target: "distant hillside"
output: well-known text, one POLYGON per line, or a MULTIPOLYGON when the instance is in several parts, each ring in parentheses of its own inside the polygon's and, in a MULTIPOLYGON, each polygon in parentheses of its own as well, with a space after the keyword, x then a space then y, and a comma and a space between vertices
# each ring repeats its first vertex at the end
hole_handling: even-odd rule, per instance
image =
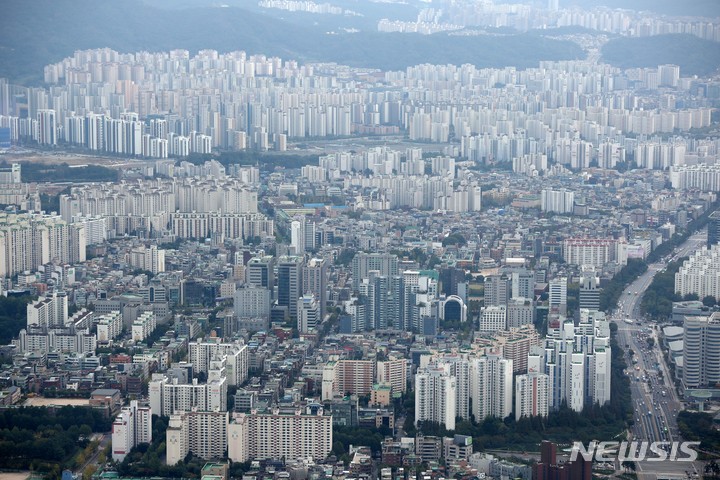
POLYGON ((633 38, 617 38, 608 42, 602 49, 602 57, 605 62, 623 68, 655 67, 667 63, 679 65, 681 69, 681 75, 695 75, 704 76, 710 74, 720 68, 720 43, 709 41, 690 35, 660 35, 651 37, 633 38))
POLYGON ((667 0, 560 0, 560 5, 562 9, 570 6, 579 6, 583 8, 590 8, 601 5, 613 8, 630 9, 638 11, 650 11, 667 15, 684 16, 703 16, 712 18, 720 16, 720 3, 716 0, 695 0, 689 1, 667 0))
POLYGON ((345 64, 386 69, 401 69, 419 63, 471 63, 481 67, 516 66, 522 68, 537 65, 539 61, 581 58, 584 54, 576 44, 529 35, 466 37, 439 34, 430 36, 368 32, 328 36, 325 31, 308 25, 293 24, 237 8, 215 8, 159 9, 137 0, 4 0, 0 24, 0 76, 10 77, 15 83, 36 84, 42 83, 42 67, 72 54, 75 50, 108 47, 122 52, 159 51, 182 48, 195 52, 207 48, 223 52, 239 50, 307 61, 332 61, 345 64))

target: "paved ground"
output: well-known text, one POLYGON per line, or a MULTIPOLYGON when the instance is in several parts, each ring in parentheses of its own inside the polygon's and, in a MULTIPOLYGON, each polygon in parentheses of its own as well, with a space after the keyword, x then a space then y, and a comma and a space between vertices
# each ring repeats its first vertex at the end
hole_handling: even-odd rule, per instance
MULTIPOLYGON (((58 406, 85 406, 89 405, 89 399, 76 399, 54 398, 49 398, 36 397, 27 399, 22 406, 49 406, 53 405, 58 406)), ((0 480, 4 480, 1 477, 0 480)))
POLYGON ((32 472, 26 471, 21 472, 0 472, 0 480, 25 480, 29 478, 32 472))

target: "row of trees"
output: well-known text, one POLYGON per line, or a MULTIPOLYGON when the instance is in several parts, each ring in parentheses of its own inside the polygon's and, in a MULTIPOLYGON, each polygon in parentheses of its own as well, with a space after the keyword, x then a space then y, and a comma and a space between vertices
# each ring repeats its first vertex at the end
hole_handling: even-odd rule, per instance
POLYGON ((75 167, 71 167, 67 163, 57 164, 48 164, 28 162, 22 163, 21 176, 23 182, 71 182, 75 183, 109 181, 116 181, 118 178, 118 171, 110 168, 98 165, 91 165, 75 167))
POLYGON ((678 415, 677 421, 679 429, 684 439, 691 441, 701 441, 700 450, 703 452, 714 452, 716 455, 720 450, 720 432, 714 426, 713 417, 711 413, 699 412, 681 411, 678 415))
POLYGON ((616 307, 619 299, 624 289, 647 270, 647 265, 642 259, 628 259, 627 263, 608 283, 603 289, 600 295, 600 311, 608 311, 616 307))
POLYGON ((657 273, 654 277, 652 282, 643 295, 640 306, 642 314, 650 316, 658 320, 666 320, 672 315, 672 303, 683 300, 680 295, 675 293, 675 275, 686 258, 674 262, 670 262, 665 270, 657 273))

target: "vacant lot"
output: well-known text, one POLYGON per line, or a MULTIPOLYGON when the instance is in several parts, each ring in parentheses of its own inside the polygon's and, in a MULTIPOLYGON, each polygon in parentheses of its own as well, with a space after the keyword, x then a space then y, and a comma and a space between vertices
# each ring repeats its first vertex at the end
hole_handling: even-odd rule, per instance
POLYGON ((0 480, 25 480, 29 478, 31 474, 28 470, 23 472, 0 472, 0 480))
MULTIPOLYGON (((53 398, 34 397, 27 399, 23 406, 34 406, 38 407, 47 406, 84 406, 89 405, 89 399, 75 399, 53 398)), ((0 476, 0 480, 4 480, 4 478, 0 476)))

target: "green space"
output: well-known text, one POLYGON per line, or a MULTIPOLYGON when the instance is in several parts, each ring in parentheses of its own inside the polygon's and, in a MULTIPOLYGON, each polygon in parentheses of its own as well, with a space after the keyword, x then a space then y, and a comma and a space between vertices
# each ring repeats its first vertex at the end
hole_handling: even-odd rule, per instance
POLYGON ((720 433, 714 425, 712 413, 700 412, 681 411, 677 417, 678 426, 683 438, 689 441, 700 441, 699 451, 708 454, 715 458, 720 458, 720 433))
POLYGON ((681 76, 687 76, 691 75, 706 76, 712 74, 720 67, 720 49, 717 42, 701 39, 695 36, 687 34, 670 34, 636 38, 620 37, 611 40, 602 47, 602 57, 603 61, 621 68, 654 68, 662 64, 675 64, 680 66, 681 76))
POLYGON ((24 407, 0 410, 0 469, 8 469, 31 470, 45 473, 52 478, 59 478, 61 471, 66 468, 74 469, 82 466, 83 455, 77 455, 90 444, 90 438, 93 432, 108 432, 111 427, 111 420, 101 411, 86 407, 77 407, 68 406, 60 408, 24 407))
POLYGON ((672 314, 672 303, 684 300, 681 296, 675 292, 675 275, 687 257, 668 263, 666 270, 657 272, 642 298, 640 308, 641 314, 649 316, 658 321, 664 321, 670 318, 672 314))
POLYGON ((36 298, 31 296, 11 297, 0 296, 0 344, 5 345, 9 344, 13 339, 17 337, 20 330, 26 327, 27 319, 27 304, 36 298))
POLYGON ((114 181, 118 180, 118 171, 113 169, 97 165, 91 165, 72 167, 65 163, 59 164, 48 164, 32 162, 22 162, 21 175, 21 181, 30 183, 35 182, 67 182, 80 183, 91 182, 114 181))

